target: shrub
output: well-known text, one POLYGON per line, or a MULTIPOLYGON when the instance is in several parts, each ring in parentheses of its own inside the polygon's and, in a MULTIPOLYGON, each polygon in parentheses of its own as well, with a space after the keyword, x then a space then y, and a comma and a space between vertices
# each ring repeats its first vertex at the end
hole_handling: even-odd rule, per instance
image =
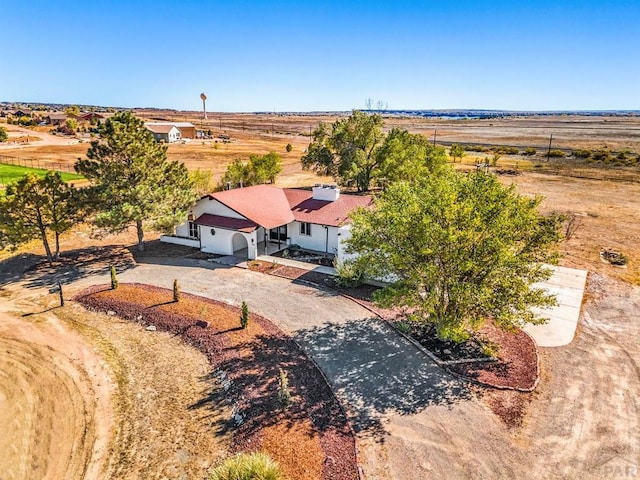
POLYGON ((174 279, 173 286, 173 300, 174 302, 178 302, 180 298, 180 293, 179 284, 177 279, 174 279))
POLYGON ((243 329, 247 328, 249 321, 249 311, 247 303, 244 300, 242 303, 240 320, 241 328, 243 329))
POLYGON ((552 150, 548 152, 548 156, 552 158, 562 158, 566 155, 564 151, 555 149, 557 150, 552 150))
POLYGON ((287 153, 290 153, 293 149, 292 145, 289 143, 287 144, 285 149, 287 153))
POLYGON ((496 357, 498 353, 499 349, 499 345, 493 342, 487 341, 483 341, 481 344, 481 349, 482 353, 485 357, 492 358, 496 357))
POLYGON ((536 155, 537 151, 535 148, 531 147, 527 147, 522 153, 523 155, 530 156, 536 155))
POLYGON ((270 457, 266 453, 255 452, 253 453, 242 453, 229 458, 211 472, 209 476, 209 480, 285 480, 285 476, 281 471, 278 464, 270 457))
POLYGON ((291 402, 291 394, 289 388, 288 374, 282 369, 280 369, 279 373, 278 399, 283 409, 285 409, 291 402))
POLYGON ((402 333, 407 335, 411 333, 412 327, 411 329, 411 324, 407 321, 408 322, 401 321, 397 321, 394 325, 398 331, 402 333))
POLYGON ((111 266, 110 270, 111 282, 111 289, 116 289, 118 286, 118 282, 116 274, 116 270, 114 266, 111 266))
POLYGON ((476 145, 471 144, 467 145, 462 145, 462 146, 466 151, 479 152, 489 152, 490 150, 489 148, 481 145, 476 145))
POLYGON ((338 285, 343 287, 352 288, 362 285, 364 277, 364 273, 361 267, 356 262, 350 261, 339 263, 335 264, 336 275, 335 280, 338 285))
POLYGON ((591 157, 592 153, 590 150, 584 149, 579 149, 571 151, 574 157, 586 159, 591 157))
POLYGON ((491 150, 496 154, 498 154, 503 155, 501 154, 510 155, 514 155, 519 153, 519 149, 517 147, 505 146, 497 146, 499 147, 495 147, 491 150))
POLYGON ((601 149, 603 150, 597 150, 592 153, 592 158, 596 161, 602 162, 605 163, 609 163, 611 160, 611 152, 607 150, 601 149))
POLYGON ((1 127, 0 128, 0 142, 6 142, 8 139, 8 135, 5 128, 1 127))

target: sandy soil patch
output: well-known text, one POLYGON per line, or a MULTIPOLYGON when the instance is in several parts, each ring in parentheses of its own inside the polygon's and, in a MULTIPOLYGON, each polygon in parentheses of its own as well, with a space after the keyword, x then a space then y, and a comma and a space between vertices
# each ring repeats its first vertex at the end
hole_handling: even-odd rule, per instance
POLYGON ((9 427, 0 438, 0 470, 10 479, 46 478, 67 479, 92 478, 135 479, 139 478, 164 479, 201 478, 212 464, 227 455, 228 438, 215 427, 219 415, 227 418, 230 414, 223 405, 218 412, 204 412, 190 407, 219 388, 209 377, 209 366, 204 356, 178 339, 166 333, 146 331, 139 326, 105 315, 88 312, 71 301, 66 306, 27 316, 22 314, 47 310, 55 305, 55 296, 34 297, 33 292, 12 286, 2 289, 3 299, 0 326, 0 364, 4 373, 0 378, 0 423, 9 427))
POLYGON ((0 437, 0 471, 3 479, 52 478, 61 479, 100 478, 108 457, 113 418, 111 406, 113 387, 107 366, 82 337, 68 328, 49 313, 37 315, 24 319, 0 312, 0 405, 0 423, 3 427, 0 437))

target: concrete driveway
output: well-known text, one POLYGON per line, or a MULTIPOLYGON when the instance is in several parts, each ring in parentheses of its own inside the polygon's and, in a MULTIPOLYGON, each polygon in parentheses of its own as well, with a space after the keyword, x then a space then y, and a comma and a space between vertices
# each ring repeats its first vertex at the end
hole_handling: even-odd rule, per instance
POLYGON ((537 314, 550 319, 547 323, 540 325, 528 325, 523 329, 531 335, 540 347, 556 347, 568 345, 573 340, 579 320, 588 271, 558 266, 550 266, 554 272, 549 280, 536 285, 537 287, 546 289, 550 294, 556 294, 557 306, 544 309, 537 309, 537 314))

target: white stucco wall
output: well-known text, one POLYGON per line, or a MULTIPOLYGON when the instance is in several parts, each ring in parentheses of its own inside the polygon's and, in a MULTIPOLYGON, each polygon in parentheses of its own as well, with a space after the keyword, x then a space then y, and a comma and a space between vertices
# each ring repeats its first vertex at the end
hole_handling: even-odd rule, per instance
POLYGON ((295 221, 287 225, 287 234, 290 239, 290 244, 297 244, 304 248, 321 252, 336 253, 339 247, 339 238, 338 234, 340 230, 338 227, 329 226, 325 228, 325 226, 317 224, 311 224, 311 235, 300 235, 300 222, 295 221), (328 234, 328 250, 327 247, 327 232, 328 234))
MULTIPOLYGON (((205 213, 235 218, 244 219, 244 217, 217 201, 217 200, 205 198, 204 199, 198 200, 191 210, 194 219, 196 219, 200 216, 205 213)), ((182 237, 188 237, 189 235, 188 221, 185 222, 176 227, 176 235, 182 237)), ((208 227, 200 227, 204 229, 208 227)))
POLYGON ((163 242, 174 244, 187 246, 196 248, 200 248, 200 244, 199 240, 195 239, 181 238, 173 236, 161 235, 160 240, 163 242))
POLYGON ((345 243, 351 236, 350 225, 346 224, 338 228, 339 238, 338 236, 339 242, 337 257, 340 262, 353 258, 357 257, 357 254, 349 254, 345 252, 345 243))
POLYGON ((226 255, 232 255, 235 249, 239 249, 248 248, 248 259, 255 259, 257 256, 257 243, 256 232, 246 233, 215 227, 208 227, 202 226, 200 231, 201 235, 200 243, 202 252, 226 255), (244 237, 246 243, 240 239, 244 237), (216 233, 212 234, 212 230, 216 233))

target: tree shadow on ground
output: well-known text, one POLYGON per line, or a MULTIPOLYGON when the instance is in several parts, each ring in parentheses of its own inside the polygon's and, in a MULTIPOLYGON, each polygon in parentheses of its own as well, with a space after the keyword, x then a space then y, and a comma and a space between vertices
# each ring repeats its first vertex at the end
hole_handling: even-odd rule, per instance
MULTIPOLYGON (((226 402, 244 417, 242 425, 234 428, 241 439, 250 439, 266 427, 284 423, 290 427, 298 422, 310 420, 319 433, 330 429, 342 431, 348 436, 348 429, 338 403, 331 390, 315 366, 289 337, 277 335, 259 335, 254 340, 233 346, 227 346, 211 360, 215 370, 203 379, 212 384, 210 389, 203 393, 203 397, 188 408, 193 409, 203 409, 209 413, 204 418, 213 418, 220 410, 221 395, 226 398, 226 402), (279 380, 280 368, 287 374, 292 402, 284 408, 279 395, 279 380), (226 380, 230 381, 225 392, 221 386, 226 380)), ((222 419, 218 429, 226 431, 233 426, 233 419, 222 419)))
POLYGON ((89 276, 107 273, 113 265, 119 273, 135 267, 135 261, 125 246, 105 246, 103 247, 91 247, 67 251, 61 254, 59 260, 50 265, 47 261, 45 256, 30 254, 16 255, 0 262, 0 286, 24 280, 26 288, 38 288, 56 285, 58 283, 66 284, 89 276))
POLYGON ((153 264, 179 266, 196 266, 213 269, 218 268, 230 268, 229 266, 218 264, 207 260, 217 257, 221 255, 210 254, 201 252, 199 248, 190 247, 163 242, 159 240, 145 241, 145 246, 143 252, 138 249, 137 244, 128 246, 128 250, 137 263, 146 264, 153 264))
POLYGON ((452 376, 377 318, 340 324, 328 324, 297 332, 296 339, 324 371, 342 402, 348 406, 349 414, 357 431, 376 434, 381 432, 381 417, 387 414, 411 415, 433 405, 450 406, 472 398, 472 393, 466 383, 452 376))

